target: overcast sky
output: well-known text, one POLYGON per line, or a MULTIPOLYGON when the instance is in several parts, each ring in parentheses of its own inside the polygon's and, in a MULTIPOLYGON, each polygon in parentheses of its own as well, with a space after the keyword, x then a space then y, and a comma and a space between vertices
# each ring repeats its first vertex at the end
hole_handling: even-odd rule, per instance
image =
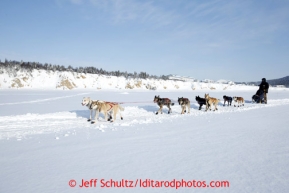
POLYGON ((24 0, 0 0, 0 59, 32 61, 78 67, 83 66, 92 66, 109 70, 118 70, 132 72, 144 71, 150 74, 159 75, 175 74, 185 76, 189 76, 199 79, 211 79, 215 80, 224 79, 235 81, 248 81, 261 80, 264 76, 268 79, 280 78, 289 75, 289 0, 153 0, 24 0))

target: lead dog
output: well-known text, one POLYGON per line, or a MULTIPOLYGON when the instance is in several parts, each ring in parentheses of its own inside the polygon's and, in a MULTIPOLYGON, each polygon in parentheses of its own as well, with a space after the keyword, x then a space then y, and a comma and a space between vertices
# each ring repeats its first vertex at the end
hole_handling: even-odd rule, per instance
POLYGON ((182 98, 178 98, 178 102, 181 107, 182 107, 182 111, 181 114, 184 114, 186 111, 186 107, 188 109, 188 113, 190 113, 190 100, 187 98, 186 98, 180 97, 182 98))
POLYGON ((90 118, 86 121, 91 121, 92 124, 96 122, 98 120, 99 114, 100 112, 104 114, 106 120, 113 122, 116 118, 116 114, 119 113, 121 120, 123 120, 123 118, 120 111, 121 111, 125 110, 117 103, 108 102, 104 101, 96 100, 91 100, 90 97, 84 97, 82 101, 82 105, 85 106, 87 106, 90 111, 90 118), (92 115, 94 110, 95 112, 95 116, 93 121, 92 119, 92 115), (109 119, 107 119, 107 115, 109 115, 109 119), (114 115, 112 120, 112 114, 114 115))
POLYGON ((240 106, 244 106, 244 99, 242 97, 238 97, 234 96, 233 98, 234 102, 234 107, 236 107, 236 102, 238 104, 238 108, 240 106))
POLYGON ((210 106, 210 111, 213 104, 215 107, 214 111, 219 109, 217 109, 217 104, 219 103, 219 99, 213 98, 208 95, 210 94, 205 94, 206 104, 206 112, 210 106))
POLYGON ((169 115, 172 111, 170 105, 172 105, 173 107, 174 103, 171 103, 171 100, 167 98, 160 98, 160 96, 155 96, 154 99, 154 103, 157 103, 160 108, 156 113, 156 116, 160 111, 162 115, 162 110, 164 105, 168 107, 169 109, 168 113, 169 115))

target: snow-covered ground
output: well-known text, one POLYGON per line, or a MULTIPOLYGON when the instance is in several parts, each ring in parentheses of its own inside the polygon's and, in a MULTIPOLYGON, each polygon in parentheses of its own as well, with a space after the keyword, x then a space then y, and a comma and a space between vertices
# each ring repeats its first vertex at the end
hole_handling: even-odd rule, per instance
POLYGON ((288 192, 289 136, 288 123, 289 91, 286 89, 270 90, 268 104, 251 104, 251 97, 256 91, 230 90, 193 91, 107 90, 72 90, 68 91, 54 90, 9 90, 1 89, 0 96, 0 192, 180 192, 288 192), (122 102, 125 109, 123 113, 124 120, 117 119, 115 123, 104 122, 102 115, 98 123, 92 124, 86 121, 90 111, 81 105, 81 101, 84 96, 89 96, 94 99, 118 102, 122 102), (222 95, 237 96, 243 96, 246 102, 244 107, 222 106, 223 100, 219 103, 218 112, 204 112, 204 108, 199 111, 195 98, 198 94, 202 97, 209 92, 212 97, 222 99, 222 95), (172 107, 173 114, 166 114, 168 109, 164 108, 164 113, 159 115, 153 113, 159 109, 152 101, 155 95, 171 98, 176 103, 178 97, 188 97, 191 101, 191 114, 180 115, 181 107, 177 103, 172 107), (204 180, 208 186, 211 181, 228 182, 230 187, 180 187, 163 187, 170 182, 173 186, 174 179, 178 181, 195 181, 196 186, 202 185, 204 180), (110 188, 101 186, 101 178, 109 185, 110 178, 115 181, 128 180, 127 186, 132 181, 134 187, 110 188), (158 181, 165 181, 162 188, 150 187, 139 187, 149 184, 147 179, 158 181), (89 181, 86 185, 91 187, 80 187, 82 180, 89 181))

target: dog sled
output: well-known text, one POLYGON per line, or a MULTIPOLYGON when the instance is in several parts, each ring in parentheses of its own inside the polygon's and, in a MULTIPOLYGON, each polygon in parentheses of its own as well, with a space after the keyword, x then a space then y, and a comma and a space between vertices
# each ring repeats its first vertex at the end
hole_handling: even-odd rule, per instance
POLYGON ((257 90, 256 94, 252 96, 252 103, 265 103, 265 97, 264 99, 265 94, 263 90, 259 89, 260 90, 257 90))

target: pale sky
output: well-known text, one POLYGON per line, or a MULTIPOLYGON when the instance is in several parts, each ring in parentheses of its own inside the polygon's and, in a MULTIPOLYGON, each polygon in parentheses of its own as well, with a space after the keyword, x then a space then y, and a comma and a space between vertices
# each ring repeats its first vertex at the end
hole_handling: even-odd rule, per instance
POLYGON ((262 78, 272 79, 284 77, 289 75, 289 0, 266 0, 258 1, 241 0, 113 0, 0 0, 0 59, 31 61, 78 67, 92 66, 110 71, 115 70, 134 72, 144 71, 150 74, 157 75, 177 74, 183 76, 189 76, 199 79, 211 79, 216 80, 223 79, 235 81, 258 81, 262 78))

